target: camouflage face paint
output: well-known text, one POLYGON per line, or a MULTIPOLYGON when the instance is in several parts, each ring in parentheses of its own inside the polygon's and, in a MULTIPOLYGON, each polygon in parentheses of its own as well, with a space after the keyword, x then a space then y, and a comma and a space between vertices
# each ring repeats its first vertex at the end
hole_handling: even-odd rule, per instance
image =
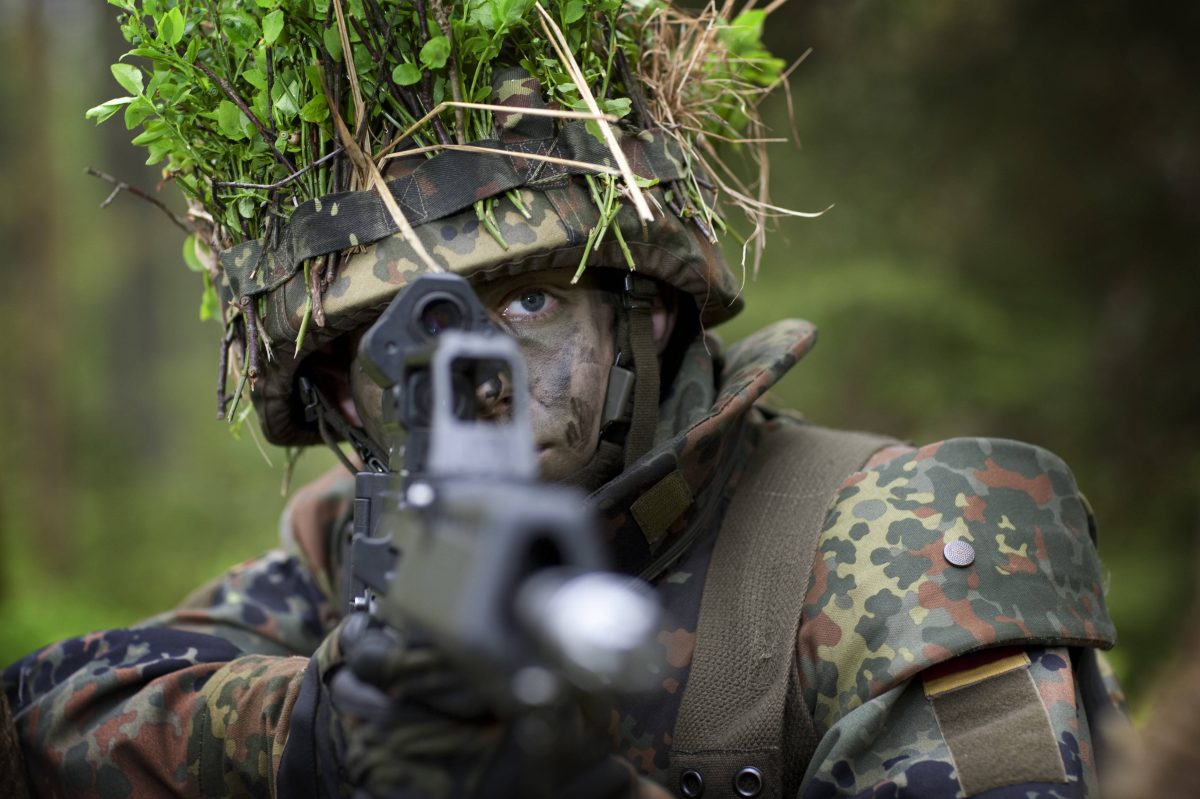
POLYGON ((596 450, 609 370, 615 356, 613 312, 605 292, 586 274, 577 285, 570 285, 571 270, 552 270, 475 283, 475 287, 485 308, 489 310, 500 327, 516 338, 529 369, 532 423, 542 479, 561 480, 586 464, 596 450))
POLYGON ((363 426, 373 441, 381 443, 385 441, 382 425, 382 408, 383 390, 362 368, 357 355, 357 344, 359 336, 354 337, 355 355, 350 365, 350 389, 354 407, 363 426))
MULTIPOLYGON (((572 270, 554 270, 476 282, 474 288, 500 328, 516 338, 529 369, 532 423, 540 473, 544 480, 561 480, 588 463, 596 449, 610 366, 615 358, 613 310, 604 291, 586 274, 577 285, 570 285, 572 270)), ((350 386, 355 405, 368 433, 377 441, 382 441, 381 390, 366 374, 355 358, 350 367, 350 386)))

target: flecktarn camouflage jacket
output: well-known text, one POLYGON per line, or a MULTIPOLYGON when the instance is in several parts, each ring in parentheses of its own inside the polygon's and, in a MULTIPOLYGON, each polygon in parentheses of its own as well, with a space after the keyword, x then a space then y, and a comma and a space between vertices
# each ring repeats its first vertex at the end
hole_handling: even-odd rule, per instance
MULTIPOLYGON (((799 797, 986 797, 990 799, 1096 796, 1097 714, 1120 709, 1120 695, 1097 650, 1114 643, 1088 513, 1067 468, 1051 453, 1013 441, 956 438, 922 448, 887 447, 846 479, 830 503, 802 608, 788 712, 810 716, 818 739, 807 773, 791 775, 784 784, 799 797)), ((335 535, 347 522, 354 481, 344 473, 330 475, 298 492, 282 521, 283 547, 231 570, 172 610, 130 628, 93 633, 46 647, 9 666, 3 673, 35 794, 49 796, 278 796, 281 763, 317 749, 323 727, 304 717, 310 658, 337 623, 335 535)), ((662 409, 656 449, 593 495, 618 567, 654 582, 668 611, 659 636, 665 661, 659 691, 611 710, 613 748, 649 778, 666 783, 675 721, 688 683, 705 576, 724 514, 757 441, 788 421, 755 406, 765 391, 812 346, 816 333, 808 323, 784 321, 721 353, 715 343, 694 345, 662 409)), ((704 797, 736 796, 733 786, 707 784, 704 797)))

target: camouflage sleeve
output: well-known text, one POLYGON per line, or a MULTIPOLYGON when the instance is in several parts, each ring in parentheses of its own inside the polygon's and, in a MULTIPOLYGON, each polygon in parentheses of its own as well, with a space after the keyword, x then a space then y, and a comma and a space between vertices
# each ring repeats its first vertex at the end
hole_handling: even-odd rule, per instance
POLYGON ((240 566, 192 597, 186 606, 131 628, 95 633, 49 646, 11 665, 3 674, 4 688, 12 704, 33 786, 38 795, 79 797, 186 796, 274 796, 276 768, 289 733, 289 717, 312 652, 323 638, 331 612, 322 594, 294 557, 273 553, 240 566))
POLYGON ((895 456, 851 476, 841 487, 822 531, 797 646, 801 685, 820 740, 805 780, 801 796, 918 796, 933 799, 970 796, 1084 796, 1094 791, 1094 764, 1087 684, 1082 686, 1078 664, 1096 662, 1095 648, 1110 648, 1116 637, 1105 607, 1100 566, 1091 536, 1089 517, 1068 468, 1045 450, 1010 441, 981 439, 953 439, 895 456))

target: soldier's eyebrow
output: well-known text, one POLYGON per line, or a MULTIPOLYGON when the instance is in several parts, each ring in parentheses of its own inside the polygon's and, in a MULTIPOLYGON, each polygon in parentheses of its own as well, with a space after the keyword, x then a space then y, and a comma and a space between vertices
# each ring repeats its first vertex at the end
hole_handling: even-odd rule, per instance
POLYGON ((476 293, 485 306, 492 306, 520 291, 532 288, 542 288, 555 291, 561 294, 571 290, 592 287, 591 283, 582 281, 574 286, 570 284, 571 273, 567 270, 552 270, 550 271, 525 273, 472 284, 476 293))

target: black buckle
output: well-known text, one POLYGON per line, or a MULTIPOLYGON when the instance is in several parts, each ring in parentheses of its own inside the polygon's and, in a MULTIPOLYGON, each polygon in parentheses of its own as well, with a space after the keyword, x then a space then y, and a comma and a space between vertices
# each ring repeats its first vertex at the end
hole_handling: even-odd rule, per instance
POLYGON ((365 434, 348 423, 337 409, 330 405, 307 377, 302 376, 297 379, 306 422, 316 422, 327 444, 339 454, 339 458, 343 458, 332 435, 325 437, 330 427, 352 447, 369 470, 382 473, 387 472, 387 455, 365 434))
POLYGON ((628 272, 624 277, 624 288, 623 299, 624 307, 628 309, 646 310, 652 308, 654 299, 659 295, 656 281, 651 278, 643 276, 633 272, 628 272))
POLYGON ((300 395, 303 406, 304 418, 306 422, 313 423, 318 421, 318 417, 321 410, 318 395, 310 380, 306 377, 301 376, 298 380, 300 395))

